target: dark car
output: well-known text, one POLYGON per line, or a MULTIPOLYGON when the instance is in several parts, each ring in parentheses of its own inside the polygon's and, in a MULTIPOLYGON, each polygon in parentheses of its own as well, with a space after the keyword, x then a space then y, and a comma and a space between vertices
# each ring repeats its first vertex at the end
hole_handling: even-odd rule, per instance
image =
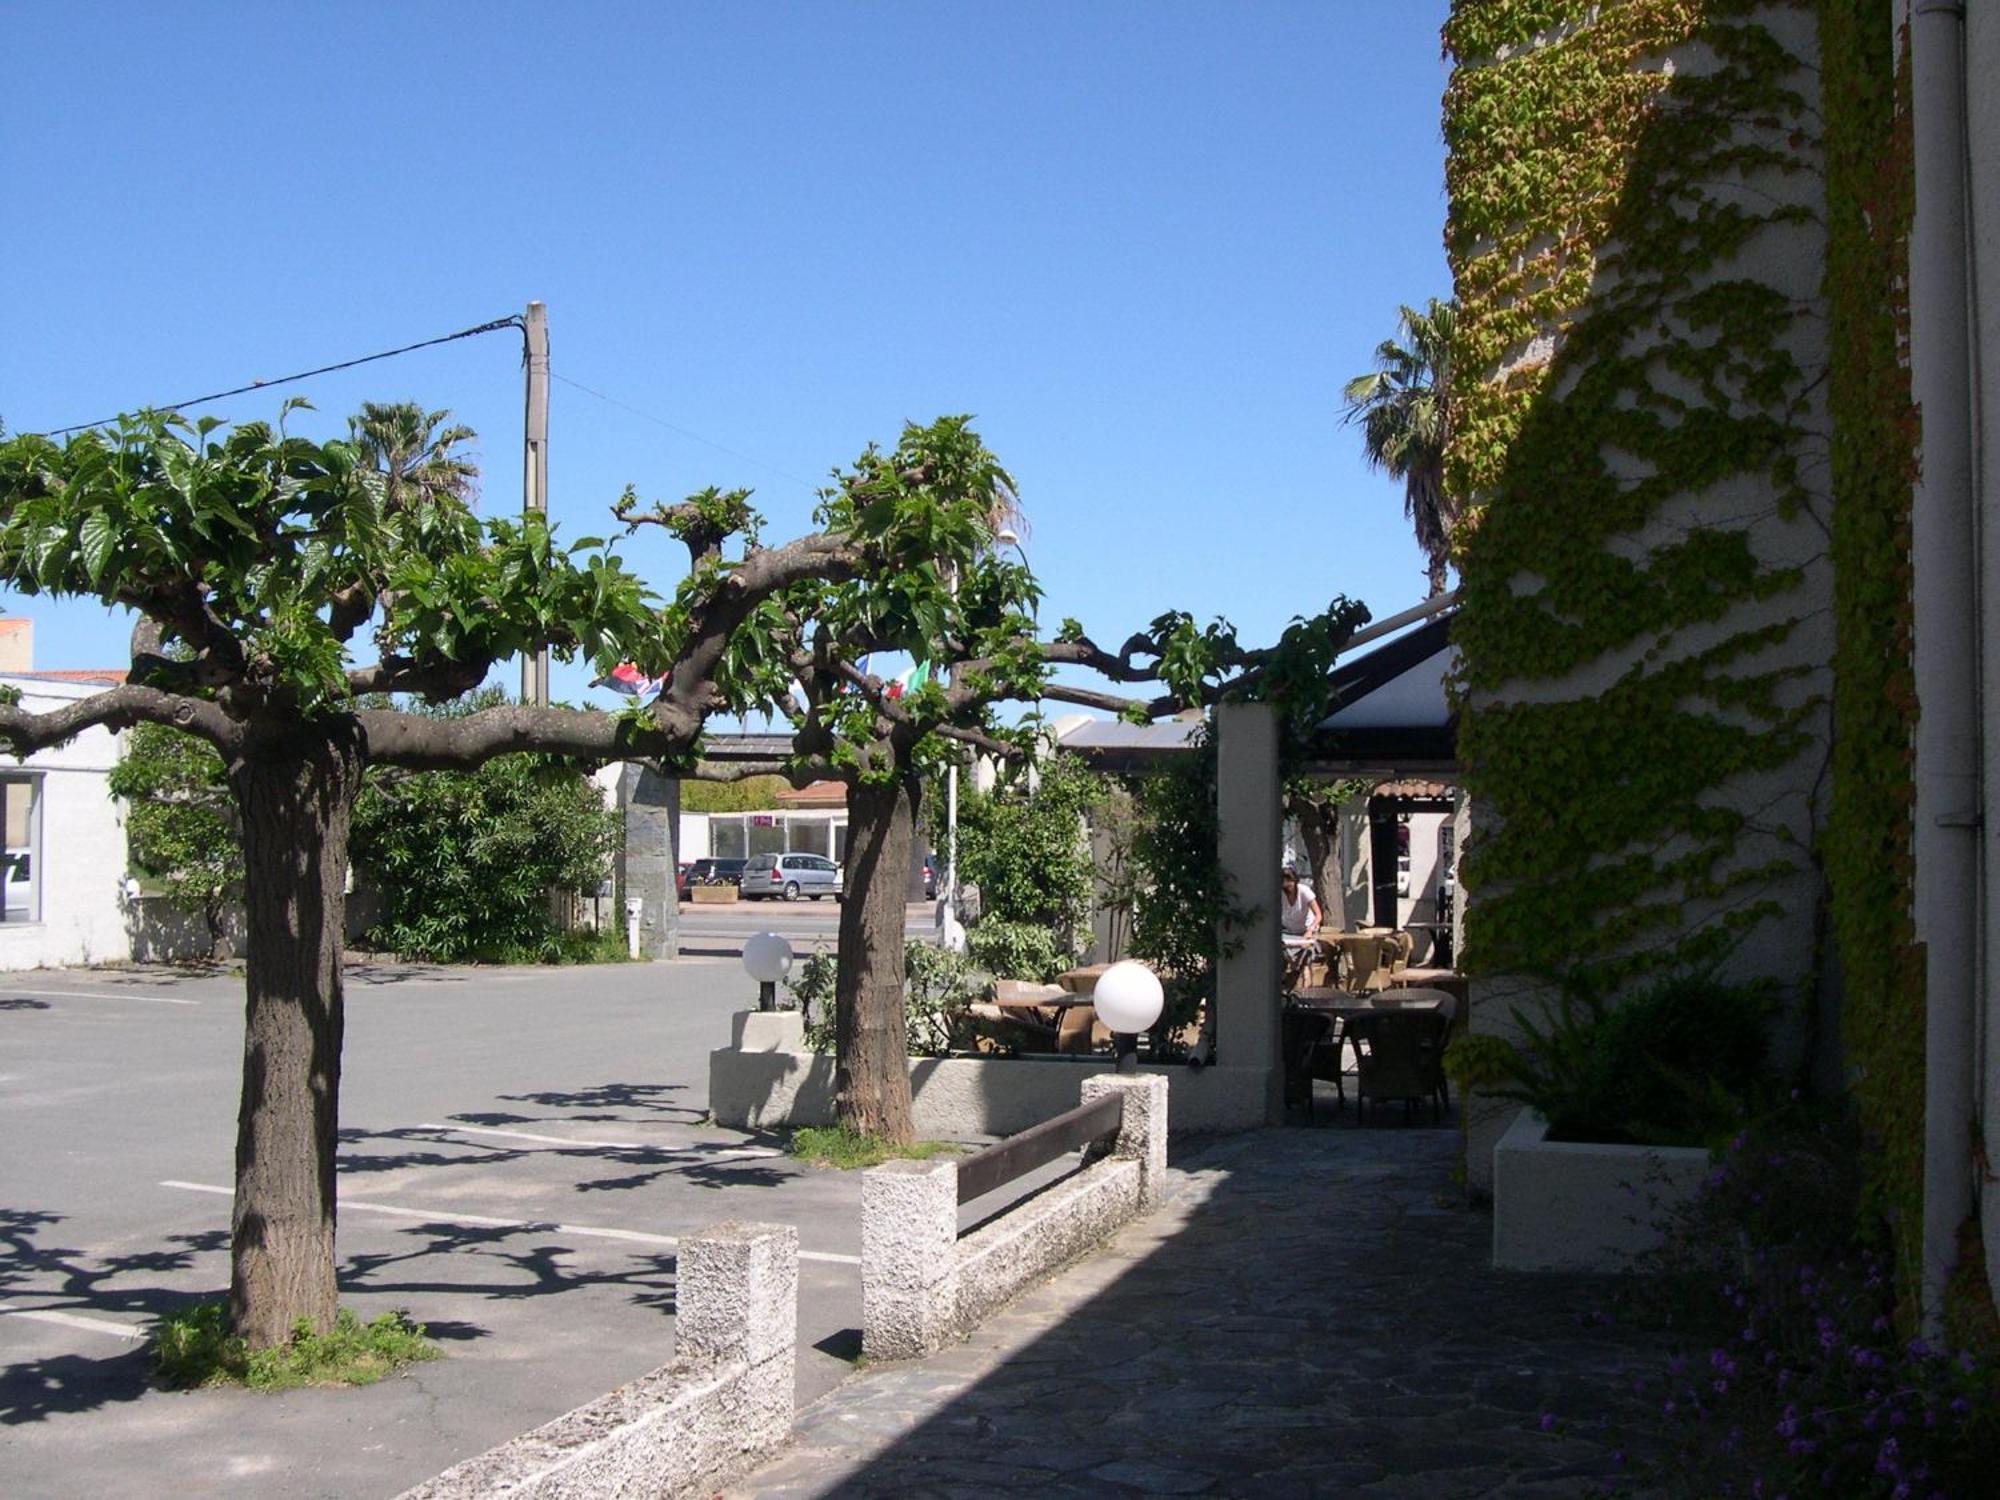
POLYGON ((703 858, 682 864, 678 871, 678 894, 683 901, 689 899, 691 888, 695 886, 735 885, 747 861, 742 858, 703 858))

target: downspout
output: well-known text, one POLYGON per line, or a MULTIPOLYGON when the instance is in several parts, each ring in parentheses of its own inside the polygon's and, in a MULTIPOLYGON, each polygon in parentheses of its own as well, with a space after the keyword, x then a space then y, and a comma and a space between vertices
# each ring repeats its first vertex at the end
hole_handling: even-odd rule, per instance
POLYGON ((1925 956, 1926 1018, 1921 1312, 1926 1335, 1941 1331, 1945 1286, 1955 1264, 1958 1233, 1974 1204, 1971 1140, 1977 1012, 1980 780, 1976 514, 1972 503, 1963 0, 1913 0, 1910 27, 1915 203, 1909 250, 1912 390, 1921 414, 1920 476, 1915 487, 1912 523, 1914 666, 1919 712, 1915 738, 1914 909, 1916 936, 1925 956))

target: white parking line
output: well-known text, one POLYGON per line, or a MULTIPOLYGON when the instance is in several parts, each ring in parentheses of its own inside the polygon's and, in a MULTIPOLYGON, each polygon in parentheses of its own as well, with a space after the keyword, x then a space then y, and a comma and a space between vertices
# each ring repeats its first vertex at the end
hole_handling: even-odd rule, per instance
POLYGON ((776 1157, 784 1154, 775 1148, 733 1148, 711 1153, 700 1153, 697 1147, 580 1139, 492 1127, 426 1122, 409 1128, 442 1133, 457 1133, 519 1139, 581 1149, 657 1152, 663 1154, 699 1155, 703 1161, 776 1157))
POLYGON ((0 1303, 0 1315, 38 1321, 75 1329, 114 1336, 141 1342, 148 1336, 146 1330, 117 1322, 50 1310, 19 1308, 10 1304, 0 1303))
POLYGON ((137 1002, 199 1007, 204 1002, 182 998, 144 995, 132 993, 95 992, 53 988, 37 988, 0 984, 0 996, 23 996, 74 999, 124 1000, 137 1002))
MULTIPOLYGON (((548 1233, 675 1247, 680 1242, 678 1237, 622 1229, 568 1224, 545 1220, 522 1221, 448 1211, 421 1209, 342 1198, 338 1205, 341 1211, 369 1212, 427 1222, 548 1233)), ((233 1188, 178 1180, 162 1180, 161 1187, 233 1197, 233 1188)), ((800 1250, 800 1259, 834 1264, 860 1265, 859 1256, 800 1250)))

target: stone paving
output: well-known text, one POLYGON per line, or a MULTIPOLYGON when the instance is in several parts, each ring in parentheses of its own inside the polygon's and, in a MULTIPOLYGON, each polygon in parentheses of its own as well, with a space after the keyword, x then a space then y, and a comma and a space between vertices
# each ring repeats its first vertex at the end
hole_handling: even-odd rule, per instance
POLYGON ((1664 1347, 1589 1319, 1609 1288, 1590 1279, 1509 1275, 1489 1269, 1490 1220, 1451 1185, 1457 1133, 1447 1129, 1337 1127, 1263 1131, 1218 1142, 1177 1167, 1173 1199, 1093 1257, 1025 1294, 964 1342, 925 1360, 867 1368, 799 1415, 792 1447, 726 1493, 732 1496, 1230 1495, 1505 1500, 1651 1493, 1631 1476, 1644 1454, 1619 1452, 1606 1420, 1616 1415, 1626 1432, 1649 1425, 1633 1393, 1634 1375, 1660 1371, 1664 1347))

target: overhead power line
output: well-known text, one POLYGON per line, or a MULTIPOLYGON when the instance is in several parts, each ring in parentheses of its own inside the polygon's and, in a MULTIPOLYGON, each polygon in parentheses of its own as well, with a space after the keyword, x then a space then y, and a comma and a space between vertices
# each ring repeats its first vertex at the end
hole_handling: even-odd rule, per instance
MULTIPOLYGON (((411 352, 511 327, 519 328, 524 323, 521 315, 516 314, 455 332, 372 354, 270 379, 254 380, 238 387, 168 404, 160 409, 177 411, 234 396, 307 379, 394 357, 411 352)), ((116 417, 45 431, 41 436, 54 437, 110 424, 116 417)))
POLYGON ((551 378, 613 406, 714 450, 752 465, 799 485, 816 494, 819 487, 797 475, 705 437, 681 426, 551 370, 551 378))

